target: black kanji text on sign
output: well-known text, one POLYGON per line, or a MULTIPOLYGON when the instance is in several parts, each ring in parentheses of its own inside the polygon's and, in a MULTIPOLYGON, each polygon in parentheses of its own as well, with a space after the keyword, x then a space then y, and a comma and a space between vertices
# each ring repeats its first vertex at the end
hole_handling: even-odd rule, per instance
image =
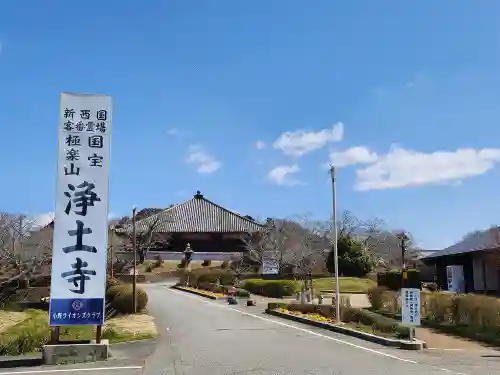
POLYGON ((65 209, 65 212, 68 216, 72 207, 72 203, 75 203, 76 208, 81 208, 81 211, 75 211, 75 214, 82 216, 87 216, 88 207, 93 207, 95 202, 100 202, 101 200, 98 196, 93 190, 96 184, 85 181, 75 187, 74 185, 68 183, 68 188, 71 192, 65 191, 64 195, 69 198, 68 202, 65 209), (79 189, 78 191, 75 189, 79 189))
POLYGON ((84 223, 78 219, 76 222, 77 226, 77 230, 69 230, 68 233, 71 236, 76 236, 76 244, 71 246, 65 247, 62 249, 64 253, 70 253, 78 251, 90 252, 91 253, 96 253, 97 249, 93 246, 83 245, 83 235, 91 234, 93 229, 88 228, 84 228, 84 223))
POLYGON ((87 270, 88 263, 77 257, 75 263, 71 265, 73 270, 61 273, 61 277, 65 278, 68 282, 73 283, 76 289, 70 289, 71 292, 79 294, 85 294, 85 283, 90 280, 90 276, 96 276, 96 270, 87 270))

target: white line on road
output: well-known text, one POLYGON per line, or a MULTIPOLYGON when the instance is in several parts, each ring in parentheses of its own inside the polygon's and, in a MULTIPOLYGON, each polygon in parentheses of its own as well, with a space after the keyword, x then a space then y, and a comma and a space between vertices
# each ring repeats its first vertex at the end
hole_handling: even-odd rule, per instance
POLYGON ((329 336, 303 328, 294 325, 260 316, 216 303, 210 300, 205 299, 201 297, 166 287, 167 290, 173 293, 205 303, 215 307, 237 312, 241 314, 253 317, 267 322, 276 324, 290 328, 339 343, 372 353, 378 355, 390 358, 396 360, 409 363, 424 365, 457 375, 468 375, 466 374, 435 366, 423 364, 413 360, 403 358, 377 350, 366 347, 329 336))
POLYGON ((133 369, 142 369, 142 366, 120 366, 118 367, 106 367, 84 368, 75 368, 63 369, 31 370, 12 372, 0 372, 0 375, 7 375, 18 374, 16 375, 25 374, 35 374, 52 373, 65 372, 100 371, 120 370, 133 369))

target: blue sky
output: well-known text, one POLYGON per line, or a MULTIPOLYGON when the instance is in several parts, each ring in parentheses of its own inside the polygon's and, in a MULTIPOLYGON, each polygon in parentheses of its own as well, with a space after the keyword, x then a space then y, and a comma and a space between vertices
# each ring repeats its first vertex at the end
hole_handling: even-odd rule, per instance
POLYGON ((117 215, 127 214, 133 204, 142 207, 162 207, 181 202, 200 189, 207 198, 236 211, 258 217, 310 214, 326 219, 331 211, 330 187, 325 164, 333 160, 338 166, 338 209, 348 209, 363 218, 383 217, 389 227, 411 230, 420 246, 434 249, 450 245, 468 231, 498 223, 499 142, 500 53, 499 2, 492 0, 479 3, 463 0, 403 2, 399 0, 331 1, 268 0, 240 1, 219 0, 165 1, 87 1, 83 2, 10 0, 0 3, 0 127, 3 134, 0 161, 2 172, 0 211, 42 213, 54 211, 59 94, 66 91, 112 94, 114 103, 110 196, 110 210, 117 215))

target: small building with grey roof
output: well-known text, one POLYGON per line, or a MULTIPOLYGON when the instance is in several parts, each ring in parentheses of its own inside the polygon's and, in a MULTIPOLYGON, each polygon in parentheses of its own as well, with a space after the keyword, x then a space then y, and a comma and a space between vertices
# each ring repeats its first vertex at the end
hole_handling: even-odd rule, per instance
POLYGON ((500 295, 500 227, 494 227, 487 230, 475 233, 468 236, 459 242, 442 250, 438 250, 420 259, 426 264, 435 266, 438 286, 445 291, 448 285, 446 272, 447 266, 459 265, 463 267, 463 271, 465 284, 465 292, 469 293, 478 292, 484 292, 491 294, 500 295))

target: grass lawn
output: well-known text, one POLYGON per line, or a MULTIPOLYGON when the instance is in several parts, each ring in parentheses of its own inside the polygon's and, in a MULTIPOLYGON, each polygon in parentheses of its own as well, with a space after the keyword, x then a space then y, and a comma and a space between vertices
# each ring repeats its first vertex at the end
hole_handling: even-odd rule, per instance
POLYGON ((23 321, 29 317, 28 313, 22 312, 16 312, 4 311, 0 310, 0 332, 2 332, 15 325, 23 321))
MULTIPOLYGON (((48 312, 41 310, 28 309, 24 311, 25 319, 15 324, 9 326, 1 332, 0 339, 0 355, 16 355, 38 351, 50 339, 50 330, 48 324, 48 312)), ((142 314, 136 314, 127 316, 114 318, 107 321, 103 331, 103 339, 107 339, 112 343, 145 339, 156 337, 157 333, 152 317, 142 314)), ((88 340, 95 339, 95 326, 65 326, 60 328, 60 334, 61 340, 88 340)), ((1 312, 5 316, 11 312, 1 312)))
MULTIPOLYGON (((370 288, 376 286, 376 282, 370 279, 351 277, 339 277, 340 285, 340 293, 367 293, 370 288)), ((320 291, 331 291, 333 294, 335 291, 335 278, 321 278, 313 280, 313 285, 315 293, 319 294, 320 291)))
MULTIPOLYGON (((146 270, 150 265, 152 267, 152 271, 150 273, 159 273, 170 272, 179 270, 178 266, 181 261, 175 260, 164 260, 161 267, 155 267, 155 261, 147 261, 143 264, 138 266, 140 274, 148 273, 146 270)), ((212 261, 210 266, 202 266, 203 261, 191 261, 190 266, 191 270, 202 268, 216 268, 221 266, 222 261, 212 261)))

